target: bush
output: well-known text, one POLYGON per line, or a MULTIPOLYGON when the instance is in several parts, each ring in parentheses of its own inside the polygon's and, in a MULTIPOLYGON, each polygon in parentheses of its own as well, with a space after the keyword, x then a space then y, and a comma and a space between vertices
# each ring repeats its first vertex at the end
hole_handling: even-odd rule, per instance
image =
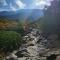
POLYGON ((21 46, 22 39, 20 34, 16 32, 12 31, 0 31, 0 50, 7 52, 7 51, 11 51, 15 49, 19 48, 20 44, 21 46))

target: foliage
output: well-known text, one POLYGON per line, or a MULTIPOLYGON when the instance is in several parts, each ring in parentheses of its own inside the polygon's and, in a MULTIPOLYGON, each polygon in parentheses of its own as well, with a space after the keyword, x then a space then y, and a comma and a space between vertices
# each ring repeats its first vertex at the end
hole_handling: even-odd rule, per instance
POLYGON ((11 51, 18 48, 21 44, 22 40, 21 35, 19 33, 12 31, 0 31, 0 50, 4 51, 8 52, 6 51, 11 51))
POLYGON ((19 21, 19 22, 14 20, 10 20, 5 18, 0 18, 0 30, 11 31, 15 31, 21 34, 22 35, 24 35, 23 23, 19 21))
POLYGON ((23 23, 21 22, 18 23, 18 28, 17 32, 21 34, 22 35, 24 35, 23 23))

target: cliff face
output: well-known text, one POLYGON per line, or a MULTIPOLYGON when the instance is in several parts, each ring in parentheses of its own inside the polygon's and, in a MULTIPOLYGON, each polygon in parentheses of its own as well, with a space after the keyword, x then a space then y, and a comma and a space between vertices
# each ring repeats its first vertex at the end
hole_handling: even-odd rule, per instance
POLYGON ((59 19, 60 11, 60 1, 56 0, 52 2, 52 4, 48 9, 46 13, 47 16, 49 14, 52 20, 52 18, 59 20, 60 18, 59 19))
POLYGON ((51 31, 54 32, 58 32, 59 34, 60 30, 60 1, 59 0, 55 0, 51 3, 53 4, 46 10, 48 11, 45 11, 45 15, 44 19, 46 22, 46 28, 51 31), (48 26, 47 27, 47 25, 48 25, 48 26))
POLYGON ((51 5, 52 6, 48 7, 48 9, 44 11, 44 15, 41 19, 40 17, 39 20, 34 23, 37 24, 37 26, 38 26, 40 30, 42 30, 44 34, 60 34, 60 1, 58 0, 54 0, 51 5))

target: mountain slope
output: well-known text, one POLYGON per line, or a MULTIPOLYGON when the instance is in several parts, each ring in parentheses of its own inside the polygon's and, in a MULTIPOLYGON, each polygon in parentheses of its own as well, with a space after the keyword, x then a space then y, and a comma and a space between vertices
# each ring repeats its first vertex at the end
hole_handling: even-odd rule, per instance
POLYGON ((55 0, 56 1, 52 2, 52 4, 47 10, 46 12, 45 10, 45 14, 44 17, 39 19, 36 23, 40 25, 37 26, 39 26, 41 30, 41 27, 43 31, 47 33, 58 33, 59 35, 60 31, 60 1, 55 0))
POLYGON ((43 17, 43 11, 42 11, 38 9, 22 9, 15 12, 11 11, 10 12, 6 11, 0 12, 0 17, 6 17, 10 19, 14 19, 23 20, 24 21, 25 20, 34 21, 41 17, 42 15, 43 17))

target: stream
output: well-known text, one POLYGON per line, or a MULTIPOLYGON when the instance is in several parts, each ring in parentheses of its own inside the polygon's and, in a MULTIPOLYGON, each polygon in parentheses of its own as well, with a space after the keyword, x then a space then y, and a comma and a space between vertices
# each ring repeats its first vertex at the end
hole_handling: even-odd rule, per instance
MULTIPOLYGON (((46 60, 46 57, 43 57, 44 55, 47 56, 48 55, 49 56, 52 52, 52 50, 49 54, 50 49, 48 49, 48 40, 46 39, 42 36, 42 32, 37 29, 32 29, 32 31, 23 37, 24 42, 25 41, 18 50, 14 51, 8 56, 7 56, 5 60, 46 60), (48 51, 49 55, 45 53, 47 53, 48 51)), ((57 51, 57 53, 60 53, 60 51, 57 51)), ((54 53, 55 53, 55 52, 54 51, 54 53)))

